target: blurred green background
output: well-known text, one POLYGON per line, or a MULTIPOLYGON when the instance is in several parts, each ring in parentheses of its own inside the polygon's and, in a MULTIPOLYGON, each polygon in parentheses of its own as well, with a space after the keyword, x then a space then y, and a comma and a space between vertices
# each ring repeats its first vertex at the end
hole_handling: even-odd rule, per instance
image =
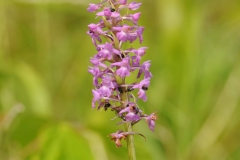
MULTIPOLYGON (((110 112, 91 110, 92 88, 92 76, 87 71, 89 64, 89 58, 96 53, 89 37, 86 33, 88 24, 99 22, 95 18, 95 14, 86 12, 89 3, 97 3, 99 0, 0 0, 0 160, 127 160, 127 149, 124 141, 122 148, 117 148, 107 135, 124 127, 115 125, 119 120, 109 120, 115 116, 110 112)), ((151 132, 145 122, 141 122, 134 127, 135 131, 144 134, 147 138, 145 143, 142 137, 135 136, 136 153, 138 160, 240 160, 240 154, 240 48, 240 0, 142 0, 143 4, 140 9, 142 13, 139 25, 145 26, 143 46, 149 46, 144 60, 150 59, 152 63, 151 70, 154 76, 148 91, 148 102, 139 101, 140 107, 147 113, 158 111, 159 118, 156 123, 155 132, 151 132)))

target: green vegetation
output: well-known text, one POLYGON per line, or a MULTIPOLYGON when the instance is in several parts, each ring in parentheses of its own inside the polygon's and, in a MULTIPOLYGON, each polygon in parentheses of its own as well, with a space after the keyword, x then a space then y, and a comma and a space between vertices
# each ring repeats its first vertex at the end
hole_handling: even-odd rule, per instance
MULTIPOLYGON (((90 56, 94 55, 96 51, 86 33, 88 23, 97 22, 94 16, 86 11, 88 3, 98 2, 97 0, 91 1, 72 0, 58 1, 50 0, 49 4, 42 0, 34 1, 28 0, 0 0, 0 160, 120 160, 127 159, 126 145, 123 141, 123 147, 117 149, 114 144, 107 135, 124 126, 116 126, 117 120, 109 120, 115 116, 110 112, 91 110, 92 88, 92 77, 87 71, 90 56)), ((158 118, 155 132, 149 131, 148 126, 142 122, 135 125, 134 130, 145 135, 147 139, 145 143, 141 137, 135 136, 137 160, 240 160, 240 102, 240 0, 210 0, 181 1, 173 0, 144 0, 141 9, 142 15, 139 25, 145 26, 143 46, 150 46, 144 59, 151 59, 153 77, 152 82, 147 92, 148 100, 145 104, 140 99, 138 104, 148 112, 158 111, 158 118)))

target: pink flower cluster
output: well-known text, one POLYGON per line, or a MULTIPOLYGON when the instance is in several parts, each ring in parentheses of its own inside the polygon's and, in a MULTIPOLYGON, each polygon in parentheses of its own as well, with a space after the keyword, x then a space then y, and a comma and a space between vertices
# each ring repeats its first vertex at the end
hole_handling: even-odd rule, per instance
MULTIPOLYGON (((117 116, 123 120, 118 124, 129 122, 133 125, 140 121, 141 119, 145 119, 150 129, 154 132, 155 122, 157 118, 155 113, 148 115, 144 114, 142 110, 138 106, 136 102, 137 98, 131 93, 133 90, 137 90, 137 97, 145 102, 147 99, 146 92, 150 84, 152 74, 149 70, 151 64, 149 60, 141 63, 141 59, 145 54, 148 47, 141 47, 137 49, 133 48, 126 48, 124 44, 130 44, 138 39, 142 44, 144 27, 138 25, 138 21, 141 14, 140 12, 130 14, 129 12, 136 10, 141 6, 141 3, 132 2, 127 4, 127 0, 105 0, 97 4, 89 4, 88 11, 91 12, 96 12, 96 16, 100 17, 100 21, 95 24, 93 23, 88 25, 89 31, 86 33, 89 34, 96 49, 97 53, 92 57, 90 59, 92 66, 90 66, 88 71, 93 75, 93 84, 96 88, 92 90, 93 95, 92 108, 97 107, 99 109, 103 108, 106 110, 109 108, 116 113, 117 116), (137 72, 137 76, 135 81, 129 84, 125 84, 126 80, 133 72, 137 72), (126 15, 121 15, 122 12, 127 13, 126 15), (122 96, 126 96, 124 100, 122 96), (142 80, 137 80, 142 78, 142 80)), ((117 147, 121 146, 120 141, 123 137, 124 140, 126 136, 133 133, 118 131, 117 134, 111 134, 111 139, 115 141, 117 147)))

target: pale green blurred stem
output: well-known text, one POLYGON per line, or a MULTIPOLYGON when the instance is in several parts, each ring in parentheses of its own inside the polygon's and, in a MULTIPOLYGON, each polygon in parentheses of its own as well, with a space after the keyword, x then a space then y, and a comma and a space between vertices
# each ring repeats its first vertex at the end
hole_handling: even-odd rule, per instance
MULTIPOLYGON (((125 140, 127 141, 128 153, 129 160, 136 160, 135 149, 134 143, 134 139, 133 135, 129 135, 127 139, 125 140)), ((131 123, 127 123, 123 126, 125 126, 125 131, 128 132, 132 132, 133 130, 131 123)))
MULTIPOLYGON (((129 135, 126 140, 127 143, 128 153, 129 160, 136 160, 135 149, 134 143, 134 139, 133 135, 129 135)), ((126 89, 124 87, 123 92, 121 95, 122 105, 125 107, 128 102, 128 93, 125 92, 126 89)), ((133 132, 133 128, 131 124, 132 123, 126 123, 124 124, 125 130, 125 132, 133 132)))

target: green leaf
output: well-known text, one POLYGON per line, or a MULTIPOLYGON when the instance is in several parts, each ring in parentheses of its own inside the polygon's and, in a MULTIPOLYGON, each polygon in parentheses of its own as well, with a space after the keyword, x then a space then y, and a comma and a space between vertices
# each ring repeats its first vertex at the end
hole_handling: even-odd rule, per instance
POLYGON ((15 73, 17 77, 23 85, 27 94, 28 98, 30 102, 30 109, 35 113, 41 116, 49 116, 50 114, 50 98, 47 90, 40 75, 28 65, 25 63, 17 63, 15 69, 15 73))
POLYGON ((87 140, 82 135, 82 134, 77 132, 67 124, 63 123, 56 126, 51 126, 45 129, 39 136, 37 140, 39 148, 38 148, 36 152, 28 156, 28 159, 33 160, 89 160, 93 159, 93 156, 87 140))

